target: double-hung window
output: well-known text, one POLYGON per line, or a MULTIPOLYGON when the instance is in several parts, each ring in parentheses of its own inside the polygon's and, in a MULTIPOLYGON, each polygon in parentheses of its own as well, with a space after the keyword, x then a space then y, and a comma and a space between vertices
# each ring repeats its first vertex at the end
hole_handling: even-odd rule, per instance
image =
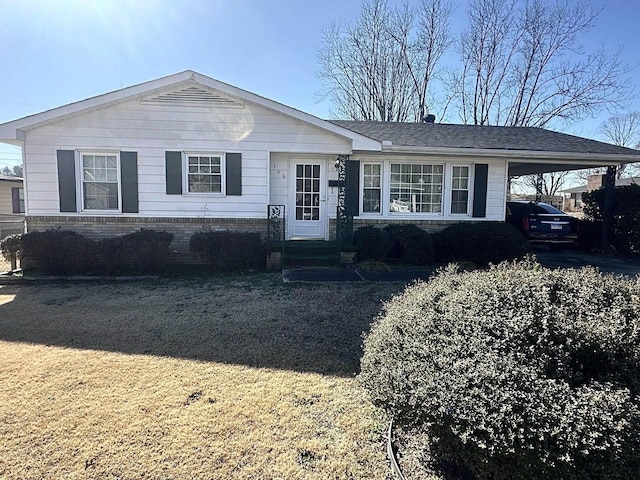
POLYGON ((221 154, 187 154, 187 183, 189 193, 223 193, 223 163, 221 154))
POLYGON ((453 166, 452 169, 451 213, 452 214, 468 214, 469 194, 469 166, 453 166))
POLYGON ((114 153, 81 153, 82 173, 82 188, 83 208, 86 210, 119 210, 118 154, 114 153))
POLYGON ((382 191, 382 165, 379 163, 364 163, 363 166, 362 183, 363 187, 362 204, 362 212, 366 214, 369 213, 381 213, 382 191))
POLYGON ((392 163, 390 177, 390 194, 389 211, 399 213, 442 213, 444 176, 444 164, 392 163))

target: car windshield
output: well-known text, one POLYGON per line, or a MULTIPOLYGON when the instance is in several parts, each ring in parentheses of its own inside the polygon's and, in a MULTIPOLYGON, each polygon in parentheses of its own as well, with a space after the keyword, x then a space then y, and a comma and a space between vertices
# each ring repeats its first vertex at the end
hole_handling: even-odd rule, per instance
POLYGON ((520 215, 537 214, 563 214, 563 212, 550 205, 543 203, 535 203, 531 202, 527 203, 511 202, 508 205, 509 209, 513 215, 520 216, 520 215))

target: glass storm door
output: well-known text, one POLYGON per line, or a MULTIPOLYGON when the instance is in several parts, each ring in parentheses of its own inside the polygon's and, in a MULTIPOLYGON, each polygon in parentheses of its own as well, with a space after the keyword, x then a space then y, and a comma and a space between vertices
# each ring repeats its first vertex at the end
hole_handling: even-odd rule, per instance
POLYGON ((294 180, 290 212, 290 238, 325 239, 325 224, 327 220, 325 211, 326 199, 324 172, 325 167, 324 163, 294 161, 291 166, 291 176, 294 180))

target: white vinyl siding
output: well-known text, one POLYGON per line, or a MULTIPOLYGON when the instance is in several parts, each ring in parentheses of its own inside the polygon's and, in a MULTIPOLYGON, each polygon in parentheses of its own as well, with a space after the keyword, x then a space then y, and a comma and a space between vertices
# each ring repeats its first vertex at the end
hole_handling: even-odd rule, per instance
MULTIPOLYGON (((240 108, 231 108, 168 104, 154 104, 130 101, 69 118, 27 131, 24 150, 26 175, 29 179, 27 196, 28 208, 32 215, 59 215, 58 194, 56 162, 56 150, 99 151, 137 151, 139 213, 126 215, 146 217, 170 217, 265 218, 267 204, 271 202, 269 196, 269 160, 273 152, 330 155, 334 161, 337 154, 349 154, 352 141, 301 121, 255 104, 246 104, 240 108), (180 151, 190 153, 238 152, 242 154, 242 195, 235 196, 188 194, 180 196, 166 194, 165 169, 165 151, 180 151)), ((186 178, 186 162, 182 173, 186 178)))

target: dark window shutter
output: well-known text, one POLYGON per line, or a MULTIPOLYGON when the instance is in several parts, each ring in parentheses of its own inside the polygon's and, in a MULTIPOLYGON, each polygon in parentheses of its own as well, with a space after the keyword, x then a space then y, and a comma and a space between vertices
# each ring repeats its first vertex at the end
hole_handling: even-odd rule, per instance
POLYGON ((241 153, 226 153, 226 163, 225 167, 226 171, 226 195, 242 195, 242 157, 241 153))
POLYGON ((360 161, 356 160, 348 160, 346 164, 346 171, 345 180, 346 194, 345 203, 346 207, 350 209, 351 213, 355 216, 359 216, 360 177, 360 161))
POLYGON ((166 194, 182 194, 182 152, 169 151, 165 152, 166 188, 166 194))
POLYGON ((20 187, 11 187, 12 207, 12 212, 16 214, 23 213, 24 213, 20 207, 20 187))
POLYGON ((120 152, 121 183, 122 195, 122 213, 139 213, 138 200, 138 181, 137 158, 137 152, 124 152, 120 152))
POLYGON ((76 183, 76 176, 75 153, 73 150, 57 150, 58 184, 59 190, 60 212, 77 212, 76 183))
POLYGON ((476 164, 474 168, 475 171, 474 180, 473 211, 471 216, 475 217, 486 217, 487 188, 488 186, 488 164, 476 164))

